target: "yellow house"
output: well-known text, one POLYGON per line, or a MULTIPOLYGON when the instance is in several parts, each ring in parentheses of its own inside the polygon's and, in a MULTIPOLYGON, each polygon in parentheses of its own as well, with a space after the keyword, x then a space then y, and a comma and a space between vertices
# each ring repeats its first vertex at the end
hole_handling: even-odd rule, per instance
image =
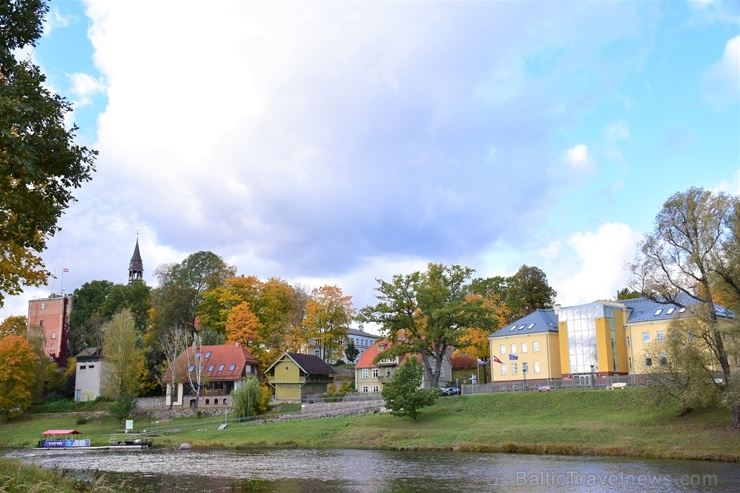
POLYGON ((271 365, 264 373, 268 382, 275 390, 275 399, 285 401, 299 401, 310 395, 320 395, 327 392, 328 387, 332 382, 336 371, 319 357, 314 355, 286 352, 271 365))
POLYGON ((561 369, 560 354, 558 348, 558 330, 557 319, 554 310, 544 310, 540 309, 493 333, 489 338, 493 382, 514 382, 519 381, 523 384, 528 381, 533 385, 549 385, 549 380, 561 377, 561 369))
MULTIPOLYGON (((538 310, 489 335, 493 382, 515 382, 529 380, 543 386, 545 379, 573 378, 575 384, 582 386, 591 385, 594 377, 621 375, 643 375, 656 365, 665 364, 665 354, 653 354, 655 341, 661 342, 666 336, 671 320, 684 314, 687 310, 676 305, 656 302, 645 298, 615 301, 600 301, 569 307, 556 306, 549 310, 538 310)), ((679 299, 680 305, 689 306, 697 302, 685 295, 679 299)), ((717 305, 717 313, 720 318, 728 318, 734 315, 717 305)))

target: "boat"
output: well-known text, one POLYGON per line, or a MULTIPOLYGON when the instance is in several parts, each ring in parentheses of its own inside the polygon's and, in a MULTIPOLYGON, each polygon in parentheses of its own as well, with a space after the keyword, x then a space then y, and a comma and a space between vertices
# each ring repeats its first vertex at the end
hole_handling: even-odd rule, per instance
POLYGON ((127 434, 121 436, 112 434, 108 445, 98 446, 92 446, 89 438, 82 438, 81 433, 74 429, 52 429, 43 432, 37 446, 38 449, 53 450, 99 450, 122 449, 151 449, 153 444, 151 438, 143 437, 137 437, 127 434))

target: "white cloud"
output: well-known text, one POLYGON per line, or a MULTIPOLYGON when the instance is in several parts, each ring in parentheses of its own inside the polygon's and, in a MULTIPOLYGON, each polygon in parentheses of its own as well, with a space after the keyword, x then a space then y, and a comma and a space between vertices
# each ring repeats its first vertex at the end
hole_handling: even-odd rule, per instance
POLYGON ((68 76, 72 83, 70 91, 74 98, 73 103, 75 108, 77 108, 91 104, 91 98, 95 95, 105 91, 105 85, 101 80, 84 73, 74 73, 68 75, 68 76))
POLYGON ((584 144, 579 144, 569 149, 566 153, 566 159, 569 166, 575 170, 584 171, 589 171, 593 169, 594 165, 591 157, 589 154, 588 146, 584 144))
POLYGON ((51 6, 44 22, 42 35, 46 37, 50 36, 55 29, 68 26, 69 24, 75 20, 74 17, 65 16, 64 17, 56 6, 51 6))
POLYGON ((738 35, 728 41, 725 46, 722 58, 706 70, 702 78, 702 84, 705 91, 707 100, 716 105, 721 106, 728 103, 737 102, 740 95, 740 35, 738 35))
POLYGON ((615 223, 602 224, 595 232, 581 232, 573 234, 568 241, 576 256, 574 270, 559 282, 558 302, 566 306, 586 303, 600 299, 612 299, 618 290, 624 288, 628 280, 628 274, 624 265, 633 259, 636 252, 637 245, 642 236, 625 224, 615 223))

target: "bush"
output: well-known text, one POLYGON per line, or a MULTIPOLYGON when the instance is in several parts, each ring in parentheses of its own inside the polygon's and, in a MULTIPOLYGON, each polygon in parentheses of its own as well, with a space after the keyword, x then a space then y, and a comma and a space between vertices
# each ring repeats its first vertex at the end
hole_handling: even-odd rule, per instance
POLYGON ((134 396, 126 394, 122 394, 110 407, 109 411, 111 416, 115 417, 118 421, 120 423, 128 416, 134 408, 136 403, 136 399, 134 396))
POLYGON ((256 415, 260 411, 262 396, 262 389, 257 378, 251 375, 242 380, 242 385, 231 393, 232 399, 233 415, 238 418, 244 418, 256 415))

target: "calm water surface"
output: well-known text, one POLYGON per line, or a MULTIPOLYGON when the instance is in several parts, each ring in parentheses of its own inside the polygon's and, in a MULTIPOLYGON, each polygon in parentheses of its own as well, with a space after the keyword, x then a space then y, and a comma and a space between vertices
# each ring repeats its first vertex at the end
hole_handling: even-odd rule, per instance
POLYGON ((679 492, 740 492, 740 464, 693 461, 667 461, 596 457, 573 457, 447 452, 417 452, 342 450, 291 450, 218 451, 175 451, 171 450, 70 452, 60 451, 12 451, 5 455, 37 463, 47 468, 60 468, 85 478, 94 478, 103 473, 113 482, 126 481, 132 491, 153 492, 230 492, 371 493, 375 492, 414 493, 462 492, 466 493, 499 492, 679 492))

